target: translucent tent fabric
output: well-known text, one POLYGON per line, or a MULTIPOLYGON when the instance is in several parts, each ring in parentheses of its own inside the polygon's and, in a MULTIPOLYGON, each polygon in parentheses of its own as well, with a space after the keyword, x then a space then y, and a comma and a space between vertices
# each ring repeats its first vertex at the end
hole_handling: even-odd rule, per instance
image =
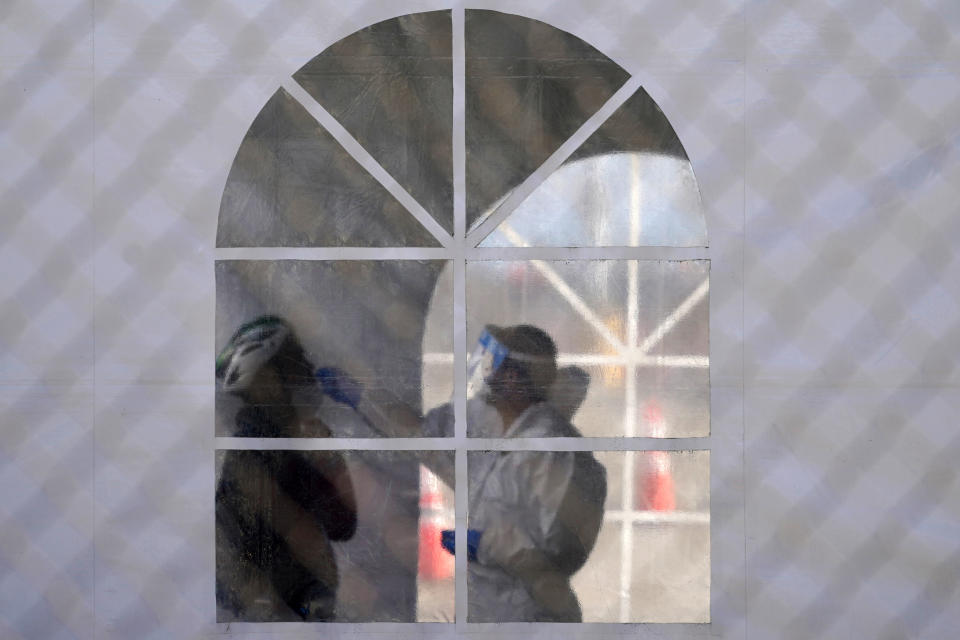
POLYGON ((452 24, 450 11, 436 11, 402 16, 371 25, 339 41, 312 59, 294 74, 294 79, 356 138, 359 143, 449 232, 453 231, 452 116, 453 112, 452 57, 452 24))
MULTIPOLYGON (((358 411, 312 389, 299 391, 292 402, 330 427, 299 436, 373 438, 382 436, 363 411, 394 417, 409 409, 418 417, 462 391, 454 388, 454 299, 465 300, 468 349, 484 324, 534 323, 546 329, 558 344, 560 368, 588 373, 588 387, 569 415, 584 437, 706 437, 710 431, 708 261, 566 260, 569 252, 538 252, 551 259, 485 261, 485 252, 469 250, 464 280, 453 281, 455 260, 464 258, 458 239, 443 251, 405 251, 406 259, 365 259, 371 253, 335 251, 288 252, 311 260, 261 260, 256 252, 228 251, 216 264, 216 344, 220 348, 239 324, 260 314, 277 313, 291 322, 313 364, 339 368, 369 391, 358 411)), ((218 247, 437 247, 441 242, 418 222, 312 115, 324 109, 446 230, 453 234, 453 27, 451 11, 435 11, 391 18, 350 34, 309 61, 271 99, 258 116, 239 149, 222 201, 218 247)), ((493 11, 464 11, 465 76, 461 78, 464 104, 466 226, 473 230, 623 87, 630 74, 581 39, 539 21, 493 11)), ((706 233, 696 180, 680 140, 652 99, 639 89, 479 247, 568 246, 706 246, 706 233)), ((599 543, 573 584, 586 622, 709 621, 709 454, 705 452, 601 452, 609 486, 599 543), (642 483, 662 465, 674 465, 674 512, 660 514, 661 496, 643 492, 642 483)), ((453 582, 423 581, 424 546, 424 522, 438 528, 440 510, 429 513, 421 463, 454 476, 455 451, 390 452, 391 442, 384 437, 365 451, 345 452, 358 494, 361 528, 337 555, 342 571, 337 616, 343 622, 452 620, 453 582), (393 510, 385 513, 376 505, 389 501, 393 510)), ((217 387, 215 436, 237 437, 238 399, 217 387)), ((578 377, 552 388, 550 401, 576 396, 578 377)), ((219 458, 244 457, 231 449, 260 443, 219 440, 219 458)), ((246 620, 290 619, 253 615, 246 620)), ((480 451, 467 454, 468 470, 480 451)))
MULTIPOLYGON (((465 27, 466 171, 467 225, 474 228, 612 96, 628 77, 625 71, 598 51, 572 35, 535 20, 492 11, 467 10, 465 27)), ((706 230, 698 186, 682 144, 660 109, 643 89, 639 89, 479 246, 706 246, 706 230)), ((448 231, 452 233, 452 113, 451 18, 449 10, 403 16, 372 25, 339 41, 304 65, 293 77, 448 231)), ((218 246, 438 246, 438 241, 341 147, 294 98, 280 89, 261 111, 241 145, 225 188, 218 231, 218 246)))
POLYGON ((706 226, 698 184, 686 153, 674 130, 652 98, 641 87, 556 170, 525 199, 479 246, 487 247, 532 246, 707 246, 706 226))
MULTIPOLYGON (((454 587, 451 580, 433 582, 428 602, 418 601, 415 585, 418 572, 418 547, 424 544, 418 534, 418 521, 428 513, 423 507, 418 485, 422 452, 351 450, 341 452, 276 450, 221 450, 216 451, 217 485, 223 480, 224 469, 242 472, 257 468, 257 461, 267 461, 273 473, 257 477, 254 486, 246 488, 248 499, 239 499, 231 492, 217 491, 217 520, 247 520, 247 530, 256 530, 266 519, 285 534, 268 537, 258 551, 258 561, 240 555, 219 521, 217 547, 217 581, 229 591, 251 594, 267 593, 274 597, 239 598, 241 606, 232 611, 224 594, 218 594, 217 613, 219 622, 302 622, 301 617, 281 600, 269 586, 270 576, 295 576, 298 565, 283 551, 294 540, 300 541, 309 530, 309 520, 300 519, 300 528, 283 529, 277 513, 283 510, 283 481, 276 470, 298 456, 319 469, 332 454, 343 458, 357 503, 355 532, 347 538, 334 540, 335 567, 336 585, 336 622, 424 622, 449 620, 454 587)), ((445 459, 448 465, 453 466, 453 451, 432 451, 431 455, 445 459)), ((231 489, 239 493, 243 478, 230 478, 231 489)), ((323 543, 323 538, 313 538, 313 544, 323 543)))
MULTIPOLYGON (((606 470, 605 517, 588 562, 572 576, 571 583, 582 610, 584 622, 708 622, 710 618, 710 452, 701 451, 596 451, 592 453, 606 470), (624 573, 630 578, 624 584, 616 578, 624 573), (625 526, 632 530, 625 536, 625 526)), ((510 621, 510 612, 506 610, 496 617, 502 622, 510 621)), ((469 452, 468 464, 485 453, 469 452)))
POLYGON ((437 242, 403 206, 354 159, 343 148, 300 104, 283 89, 279 89, 258 114, 241 144, 230 172, 221 202, 217 239, 218 247, 280 246, 287 247, 328 246, 438 246, 437 242))
POLYGON ((541 22, 514 15, 484 10, 466 10, 465 53, 467 226, 471 228, 478 224, 500 198, 521 183, 555 151, 625 83, 629 76, 621 67, 579 38, 541 22))
MULTIPOLYGON (((394 402, 418 411, 424 391, 421 380, 421 348, 428 309, 448 328, 452 322, 452 299, 434 293, 436 281, 447 261, 388 261, 226 260, 216 262, 217 307, 216 322, 217 347, 221 349, 239 325, 265 313, 280 315, 288 321, 314 367, 336 367, 360 382, 365 390, 384 392, 383 404, 371 405, 367 408, 389 414, 394 402)), ((377 438, 380 434, 356 412, 317 393, 294 399, 298 404, 311 406, 333 431, 332 436, 377 438)), ((241 401, 233 395, 219 390, 216 396, 216 435, 234 436, 234 419, 241 401)), ((452 363, 440 364, 447 378, 452 377, 452 363)), ((305 433, 308 438, 320 435, 305 433)))
MULTIPOLYGON (((575 261, 515 260, 507 261, 468 261, 466 269, 467 340, 471 345, 486 324, 502 325, 532 324, 546 331, 557 345, 559 367, 576 367, 590 375, 586 395, 573 418, 573 424, 586 437, 611 437, 636 436, 672 438, 709 436, 710 430, 709 335, 709 261, 697 260, 579 260, 575 261)), ((426 344, 438 339, 427 334, 426 344)), ((428 328, 438 326, 428 320, 428 328)))

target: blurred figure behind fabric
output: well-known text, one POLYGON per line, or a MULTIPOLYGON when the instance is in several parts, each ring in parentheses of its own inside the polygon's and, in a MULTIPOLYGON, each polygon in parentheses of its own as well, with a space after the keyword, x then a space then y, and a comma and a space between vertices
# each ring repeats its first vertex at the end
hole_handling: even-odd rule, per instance
MULTIPOLYGON (((342 454, 332 451, 279 451, 232 450, 218 452, 218 480, 216 492, 216 570, 218 621, 333 620, 339 576, 330 540, 347 540, 353 536, 357 523, 356 504, 351 480, 342 454)), ((217 357, 216 375, 224 391, 238 396, 244 403, 235 418, 235 435, 250 437, 296 437, 303 434, 330 436, 330 429, 311 415, 302 415, 294 401, 295 394, 316 384, 312 366, 287 321, 268 314, 242 325, 217 357)))
MULTIPOLYGON (((569 579, 586 562, 601 528, 606 490, 606 469, 588 452, 537 451, 476 451, 469 454, 468 582, 469 622, 581 622, 581 609, 569 579)), ((564 383, 571 398, 561 393, 551 398, 558 375, 556 345, 546 332, 529 324, 505 327, 486 326, 468 365, 467 427, 469 436, 491 438, 582 437, 569 420, 584 397, 589 376, 584 372, 564 371, 564 383)), ((424 425, 425 435, 453 435, 453 409, 448 405, 429 412, 424 425)))

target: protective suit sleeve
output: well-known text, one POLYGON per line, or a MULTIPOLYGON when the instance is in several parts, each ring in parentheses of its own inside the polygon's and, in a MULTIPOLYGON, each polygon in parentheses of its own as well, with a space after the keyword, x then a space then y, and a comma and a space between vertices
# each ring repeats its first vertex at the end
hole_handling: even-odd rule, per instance
POLYGON ((570 576, 583 565, 591 551, 601 524, 605 494, 605 471, 590 454, 577 452, 512 452, 496 477, 486 481, 503 483, 496 493, 502 504, 486 504, 487 512, 498 514, 484 523, 484 533, 478 549, 478 560, 483 564, 498 565, 509 573, 528 580, 537 574, 552 573, 570 576))
POLYGON ((452 404, 446 403, 435 408, 429 411, 423 420, 422 429, 422 433, 423 437, 452 437, 454 434, 454 412, 452 404))

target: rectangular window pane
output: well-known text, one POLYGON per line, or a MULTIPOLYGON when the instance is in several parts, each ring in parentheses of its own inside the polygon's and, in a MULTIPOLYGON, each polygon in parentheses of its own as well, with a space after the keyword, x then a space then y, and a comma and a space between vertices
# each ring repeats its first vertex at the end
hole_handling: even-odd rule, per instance
MULTIPOLYGON (((449 351, 452 331, 452 300, 449 287, 435 293, 436 283, 447 261, 367 261, 240 260, 216 262, 217 301, 216 342, 222 364, 216 394, 216 434, 221 436, 296 437, 407 435, 419 432, 425 397, 441 398, 423 379, 424 334, 429 317, 437 348, 449 351), (237 330, 267 315, 281 317, 291 337, 282 345, 270 345, 256 334, 248 342, 261 342, 277 353, 265 363, 255 350, 244 356, 247 342, 231 353, 230 347, 246 339, 237 337, 237 330), (321 368, 321 380, 313 376, 321 368), (290 346, 290 339, 303 350, 290 346)), ((448 381, 452 378, 452 358, 430 364, 430 381, 448 381)))
POLYGON ((476 559, 468 563, 469 620, 473 622, 543 621, 593 622, 709 622, 710 558, 709 451, 579 452, 481 451, 468 453, 470 499, 468 525, 478 539, 476 559))
MULTIPOLYGON (((545 391, 546 398, 566 415, 583 436, 699 437, 709 435, 709 361, 708 316, 709 261, 683 261, 597 260, 581 261, 530 261, 479 261, 467 263, 467 289, 468 345, 474 345, 485 329, 532 325, 546 332, 556 346, 558 375, 545 391)), ((534 388, 545 385, 531 377, 534 388)), ((468 427, 468 432, 490 431, 468 427)))
POLYGON ((367 622, 453 621, 454 582, 452 557, 440 545, 441 531, 453 528, 453 492, 421 465, 422 460, 453 468, 453 452, 364 451, 218 450, 217 454, 216 523, 216 593, 218 622, 316 621, 367 622))

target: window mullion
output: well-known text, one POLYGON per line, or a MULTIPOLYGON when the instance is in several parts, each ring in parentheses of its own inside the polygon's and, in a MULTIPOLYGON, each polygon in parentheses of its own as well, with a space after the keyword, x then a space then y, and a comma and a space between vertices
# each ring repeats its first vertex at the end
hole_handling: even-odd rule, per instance
POLYGON ((468 260, 638 260, 667 260, 671 261, 694 260, 709 260, 709 249, 702 247, 659 247, 653 246, 633 247, 543 247, 521 246, 523 247, 484 247, 468 248, 466 256, 468 260))
POLYGON ((454 239, 451 245, 453 252, 453 349, 454 381, 453 390, 455 429, 454 435, 455 455, 455 489, 454 493, 456 538, 455 545, 455 622, 458 630, 466 630, 468 608, 467 577, 467 550, 466 545, 469 484, 466 449, 466 284, 465 280, 466 266, 466 175, 465 12, 463 8, 455 8, 451 10, 452 28, 453 135, 454 239))
POLYGON ((480 451, 640 451, 690 451, 709 450, 711 446, 711 436, 683 438, 608 437, 604 438, 498 438, 494 439, 461 437, 445 438, 287 438, 225 437, 215 437, 215 448, 227 450, 234 449, 238 450, 251 449, 263 450, 278 449, 301 450, 374 450, 438 451, 449 450, 480 451))

